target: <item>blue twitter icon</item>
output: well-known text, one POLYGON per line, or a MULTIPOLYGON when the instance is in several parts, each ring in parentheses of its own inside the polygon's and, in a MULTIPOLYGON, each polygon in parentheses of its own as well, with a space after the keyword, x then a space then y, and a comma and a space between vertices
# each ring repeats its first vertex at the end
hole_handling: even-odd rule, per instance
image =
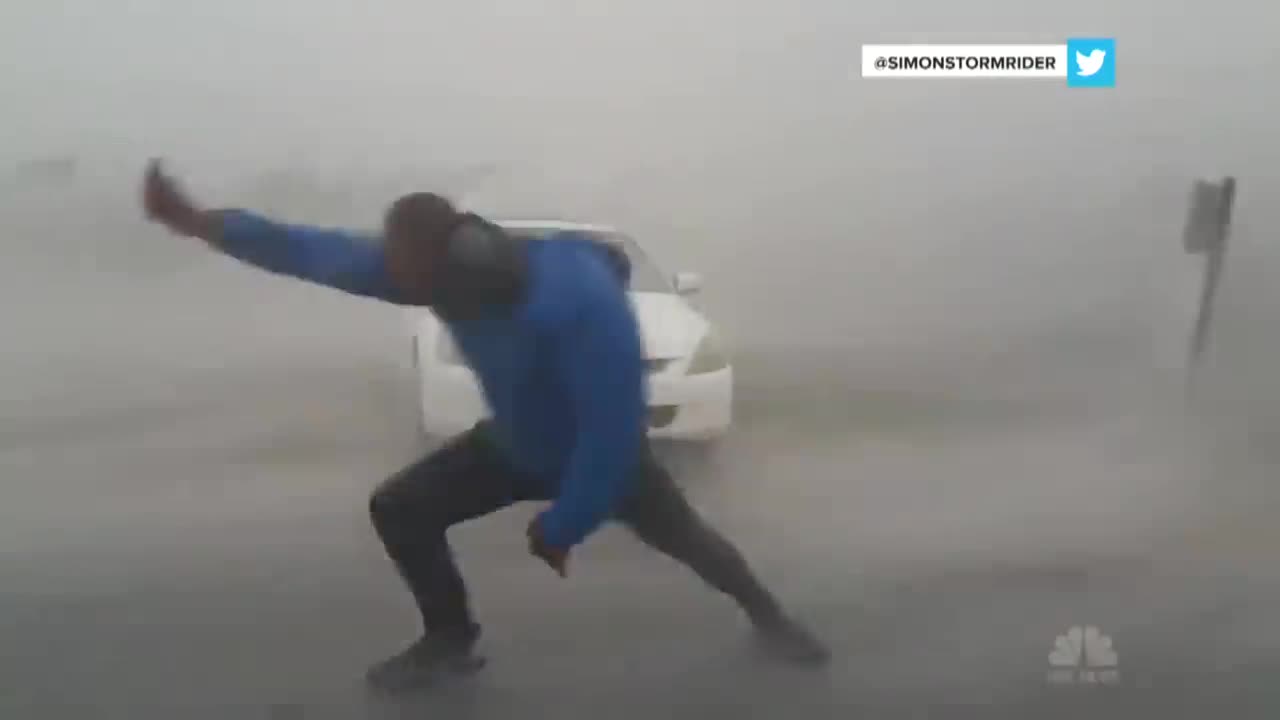
POLYGON ((1067 83, 1069 87, 1114 87, 1116 83, 1115 39, 1111 38, 1072 38, 1067 40, 1067 83))

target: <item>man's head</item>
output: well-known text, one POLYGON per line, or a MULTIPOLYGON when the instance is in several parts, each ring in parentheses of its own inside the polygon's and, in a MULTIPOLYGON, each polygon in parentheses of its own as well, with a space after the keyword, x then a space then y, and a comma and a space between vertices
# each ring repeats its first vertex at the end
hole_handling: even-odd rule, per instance
POLYGON ((399 198, 389 208, 384 219, 384 238, 388 270, 392 280, 410 303, 428 305, 436 295, 450 236, 465 219, 465 215, 457 210, 448 199, 433 193, 413 193, 399 198))
POLYGON ((489 307, 511 304, 521 298, 527 284, 526 263, 522 243, 479 216, 457 210, 447 199, 432 193, 414 193, 400 198, 388 209, 384 222, 385 251, 388 274, 408 304, 424 306, 458 317, 489 307))

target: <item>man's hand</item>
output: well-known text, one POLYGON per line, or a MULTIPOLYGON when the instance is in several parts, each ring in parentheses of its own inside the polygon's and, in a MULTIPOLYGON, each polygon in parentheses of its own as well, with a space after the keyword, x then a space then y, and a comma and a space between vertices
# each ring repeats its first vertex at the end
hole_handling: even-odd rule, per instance
POLYGON ((544 562, 563 578, 567 576, 567 563, 569 551, 565 549, 551 547, 544 541, 539 521, 539 517, 535 517, 530 523, 527 529, 528 547, 530 553, 544 562))
POLYGON ((186 236, 193 236, 209 239, 210 233, 210 223, 208 215, 193 203, 177 183, 162 170, 159 161, 153 160, 148 165, 144 178, 142 193, 142 202, 145 215, 152 221, 162 224, 175 233, 186 236))

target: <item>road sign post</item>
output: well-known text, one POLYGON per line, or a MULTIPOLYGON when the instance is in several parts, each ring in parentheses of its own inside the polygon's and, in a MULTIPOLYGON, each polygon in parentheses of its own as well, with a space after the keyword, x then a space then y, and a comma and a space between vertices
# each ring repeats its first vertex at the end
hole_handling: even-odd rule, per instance
POLYGON ((1197 181, 1193 185, 1187 222, 1183 240, 1184 248, 1188 253, 1204 255, 1205 259, 1200 299, 1197 314, 1190 341, 1188 363, 1188 372, 1193 374, 1200 365, 1209 342, 1216 298, 1221 280, 1236 191, 1235 177, 1227 177, 1217 183, 1197 181))

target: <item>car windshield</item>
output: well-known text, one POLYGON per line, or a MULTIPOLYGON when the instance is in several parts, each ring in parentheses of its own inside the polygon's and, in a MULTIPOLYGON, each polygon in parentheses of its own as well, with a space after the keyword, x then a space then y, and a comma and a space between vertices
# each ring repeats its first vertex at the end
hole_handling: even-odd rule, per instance
MULTIPOLYGON (((586 235, 600 241, 609 243, 621 248, 626 254, 631 264, 630 290, 634 292, 644 292, 673 294, 674 290, 666 276, 632 238, 621 233, 593 231, 573 231, 577 234, 586 235)), ((564 231, 556 228, 507 228, 507 232, 516 237, 528 239, 537 239, 549 237, 564 231)))

